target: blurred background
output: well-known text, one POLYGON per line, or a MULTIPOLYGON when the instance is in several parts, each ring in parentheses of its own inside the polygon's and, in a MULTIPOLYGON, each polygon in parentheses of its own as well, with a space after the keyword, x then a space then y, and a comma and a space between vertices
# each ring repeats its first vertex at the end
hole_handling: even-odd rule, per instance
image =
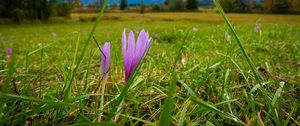
MULTIPOLYGON (((0 17, 1 19, 0 24, 11 22, 20 22, 36 20, 44 20, 51 21, 66 20, 66 18, 61 19, 58 17, 65 17, 69 18, 72 17, 72 13, 88 13, 99 12, 99 10, 103 5, 105 0, 0 0, 0 17)), ((149 12, 208 12, 212 13, 216 12, 216 10, 212 1, 213 0, 109 0, 108 5, 106 9, 107 12, 135 12, 143 14, 149 12)), ((271 13, 282 14, 300 14, 300 0, 220 0, 223 7, 226 12, 237 13, 260 13, 267 14, 271 13)), ((74 15, 78 18, 78 21, 85 21, 84 17, 74 15)))

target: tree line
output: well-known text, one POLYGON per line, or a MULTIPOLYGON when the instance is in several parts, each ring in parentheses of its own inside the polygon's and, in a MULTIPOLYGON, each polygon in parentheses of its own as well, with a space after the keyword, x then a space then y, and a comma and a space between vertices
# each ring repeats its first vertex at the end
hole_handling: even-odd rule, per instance
MULTIPOLYGON (((249 13, 300 13, 300 0, 219 0, 221 4, 225 11, 226 12, 230 12, 249 13)), ((212 0, 165 0, 163 4, 153 4, 151 8, 155 11, 172 11, 197 10, 199 6, 205 4, 204 8, 205 7, 212 7, 214 6, 212 0)), ((127 0, 121 0, 120 3, 120 8, 121 10, 125 10, 127 8, 128 4, 127 5, 127 0)), ((142 3, 143 0, 141 0, 141 5, 142 3)))
POLYGON ((52 16, 69 16, 74 6, 75 0, 0 0, 0 17, 5 18, 10 18, 16 21, 20 21, 24 19, 41 20, 46 20, 50 18, 52 16))
POLYGON ((222 6, 226 12, 245 12, 249 13, 253 12, 258 13, 300 13, 300 0, 260 0, 260 2, 258 2, 255 0, 220 0, 220 2, 222 6))
MULTIPOLYGON (((53 16, 69 16, 71 13, 73 8, 78 8, 82 7, 81 0, 0 0, 0 17, 5 18, 9 18, 18 21, 25 19, 42 20, 46 20, 53 16)), ((226 12, 230 12, 261 13, 300 13, 300 0, 258 0, 261 2, 257 2, 257 0, 219 0, 222 6, 226 12)), ((213 5, 211 0, 166 0, 161 4, 152 4, 152 11, 173 11, 194 10, 198 10, 199 4, 204 2, 213 5)), ((118 6, 120 10, 124 10, 128 8, 128 0, 120 0, 120 3, 116 3, 112 0, 111 8, 118 6)), ((140 0, 141 2, 140 9, 143 14, 146 7, 143 3, 144 0, 140 0)), ((98 9, 104 2, 104 0, 97 0, 99 4, 98 9)))

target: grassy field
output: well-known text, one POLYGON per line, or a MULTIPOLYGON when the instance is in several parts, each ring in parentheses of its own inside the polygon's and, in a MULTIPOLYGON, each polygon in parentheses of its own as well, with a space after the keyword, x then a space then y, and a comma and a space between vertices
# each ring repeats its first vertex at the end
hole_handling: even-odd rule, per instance
POLYGON ((1 91, 0 98, 0 125, 66 125, 80 123, 102 122, 110 111, 116 98, 120 93, 125 85, 124 79, 123 60, 121 53, 121 41, 122 31, 126 28, 128 34, 130 29, 138 31, 145 29, 152 37, 157 36, 143 62, 138 74, 114 118, 114 122, 123 125, 153 125, 158 123, 163 104, 170 84, 174 82, 172 71, 175 71, 176 92, 173 98, 172 125, 214 125, 218 126, 227 125, 300 125, 300 105, 299 101, 300 91, 300 24, 300 15, 229 14, 229 19, 233 21, 236 30, 246 51, 253 60, 264 86, 259 86, 247 62, 230 31, 222 19, 220 15, 213 13, 209 14, 199 13, 147 13, 142 15, 137 13, 107 13, 96 29, 94 36, 101 45, 105 42, 111 42, 111 65, 105 91, 103 117, 99 119, 99 92, 95 91, 101 76, 100 69, 100 53, 95 43, 90 41, 79 65, 75 66, 74 61, 78 61, 84 49, 84 44, 94 24, 91 20, 96 14, 72 14, 73 23, 6 25, 0 25, 0 87, 1 91), (65 99, 65 88, 68 83, 72 84, 71 94, 65 99), (253 32, 256 22, 261 23, 261 33, 253 32), (6 54, 6 48, 12 48, 12 55, 9 59, 6 54), (79 67, 72 82, 70 80, 75 67, 79 67), (191 90, 196 94, 198 100, 193 100, 191 90), (180 58, 176 65, 172 67, 178 54, 180 58), (86 22, 76 21, 83 17, 86 22), (267 95, 267 101, 263 94, 267 95), (185 63, 179 62, 184 59, 185 63))
MULTIPOLYGON (((169 22, 176 21, 187 21, 201 23, 224 23, 224 21, 221 16, 217 13, 209 12, 211 13, 191 12, 174 12, 156 13, 150 12, 152 13, 146 13, 144 14, 128 12, 125 17, 123 13, 107 13, 103 18, 104 20, 133 21, 171 21, 169 22)), ((266 14, 239 14, 231 13, 233 14, 228 14, 228 16, 234 24, 235 23, 240 24, 244 24, 253 23, 258 21, 261 23, 266 24, 270 23, 275 24, 299 24, 300 22, 300 15, 278 15, 274 14, 270 15, 266 14)), ((82 18, 92 18, 97 16, 97 14, 95 13, 83 14, 79 13, 80 14, 76 13, 72 14, 72 20, 77 20, 81 17, 82 18)))

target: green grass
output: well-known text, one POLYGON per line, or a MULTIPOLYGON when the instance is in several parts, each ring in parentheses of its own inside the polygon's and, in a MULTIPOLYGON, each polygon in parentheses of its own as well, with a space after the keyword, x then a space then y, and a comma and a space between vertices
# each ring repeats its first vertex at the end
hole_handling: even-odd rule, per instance
MULTIPOLYGON (((103 120, 99 125, 105 125, 104 120, 112 108, 117 98, 125 86, 121 50, 121 37, 123 29, 147 30, 152 37, 156 33, 159 39, 151 44, 151 48, 144 60, 135 79, 132 84, 113 119, 118 124, 127 125, 158 124, 163 107, 164 100, 167 98, 168 90, 172 83, 176 85, 172 99, 173 103, 171 113, 172 125, 241 125, 246 124, 259 125, 263 123, 267 125, 277 125, 276 118, 283 125, 299 125, 300 117, 299 99, 300 85, 300 74, 299 70, 300 56, 300 26, 295 20, 299 19, 297 15, 260 15, 256 18, 251 16, 246 21, 243 14, 230 14, 228 19, 233 19, 235 29, 245 49, 255 65, 255 69, 260 77, 266 94, 270 97, 272 110, 276 111, 278 116, 271 111, 263 94, 260 90, 249 65, 231 33, 231 41, 226 41, 225 32, 232 33, 220 16, 216 18, 213 13, 211 18, 200 13, 200 18, 194 21, 191 15, 197 16, 199 13, 182 13, 173 20, 163 19, 175 13, 157 13, 143 15, 128 13, 122 15, 118 13, 112 13, 122 20, 113 20, 107 18, 110 14, 104 16, 105 20, 100 22, 93 34, 101 46, 106 41, 111 42, 111 66, 105 93, 103 109, 103 120), (252 32, 256 22, 260 17, 262 25, 260 34, 252 32), (181 59, 172 67, 178 54, 181 59), (277 16, 278 22, 271 20, 270 16, 277 16), (179 63, 183 57, 186 61, 185 66, 179 63), (134 20, 130 18, 135 16, 140 20, 134 20), (184 39, 188 31, 188 37, 184 39), (197 28, 196 32, 191 30, 197 28)), ((79 59, 94 22, 80 23, 37 24, 9 25, 0 25, 0 79, 0 111, 0 124, 10 124, 15 125, 19 124, 34 125, 44 124, 55 125, 98 122, 99 108, 95 99, 100 96, 100 92, 94 93, 100 77, 100 53, 94 42, 90 41, 79 65, 74 64, 74 59, 79 59), (64 99, 64 87, 69 84, 73 86, 67 99, 64 99), (9 60, 6 56, 6 49, 9 47, 13 48, 13 55, 9 60), (77 71, 74 75, 73 82, 69 80, 71 71, 78 66, 77 71), (56 32, 57 37, 52 37, 51 32, 56 32)))

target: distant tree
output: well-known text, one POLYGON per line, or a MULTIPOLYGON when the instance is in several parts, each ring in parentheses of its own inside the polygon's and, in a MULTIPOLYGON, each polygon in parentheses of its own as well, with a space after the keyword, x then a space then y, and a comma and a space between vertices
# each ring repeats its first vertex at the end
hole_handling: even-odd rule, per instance
POLYGON ((145 11, 145 7, 144 0, 141 0, 140 8, 140 12, 142 15, 145 11))
POLYGON ((51 15, 51 11, 49 7, 49 3, 48 0, 42 0, 41 4, 41 8, 39 8, 40 12, 40 18, 38 19, 48 19, 51 15))
POLYGON ((169 1, 171 0, 165 0, 164 3, 165 5, 169 5, 169 1))
POLYGON ((71 14, 73 8, 73 4, 67 3, 61 3, 56 5, 58 6, 56 7, 57 11, 57 15, 60 16, 69 17, 71 14))
POLYGON ((292 6, 289 4, 289 0, 264 0, 264 8, 265 12, 278 13, 287 13, 289 12, 289 8, 292 6))
POLYGON ((75 8, 79 8, 82 7, 82 3, 81 0, 75 0, 74 2, 74 6, 75 8))
POLYGON ((89 2, 87 6, 87 8, 95 8, 95 6, 93 2, 89 2))
POLYGON ((158 4, 153 4, 152 7, 152 11, 157 11, 155 12, 161 11, 161 6, 158 4))
POLYGON ((99 0, 99 4, 100 10, 102 8, 104 4, 104 0, 99 0))
POLYGON ((253 8, 255 5, 255 1, 257 0, 245 0, 246 5, 250 8, 253 8))
POLYGON ((188 9, 195 10, 193 9, 198 9, 198 1, 196 0, 187 0, 186 7, 188 9))
POLYGON ((169 0, 169 10, 172 11, 181 11, 185 9, 185 4, 184 0, 169 0))
POLYGON ((51 12, 49 6, 49 2, 46 0, 1 0, 1 5, 2 5, 0 8, 1 8, 0 15, 2 17, 12 18, 16 20, 16 21, 20 21, 21 18, 34 19, 47 19, 51 16, 51 12))
POLYGON ((214 6, 214 4, 212 0, 198 0, 199 5, 208 6, 214 6))
POLYGON ((57 7, 56 0, 50 0, 49 6, 49 10, 51 14, 51 16, 57 16, 57 8, 56 10, 57 7))
POLYGON ((234 12, 238 11, 239 7, 238 0, 220 0, 220 4, 221 4, 225 12, 234 12))
POLYGON ((49 17, 59 15, 58 12, 69 13, 67 14, 68 16, 71 12, 73 1, 74 0, 61 0, 61 2, 65 5, 63 6, 57 6, 61 4, 59 4, 55 3, 60 0, 0 0, 0 17, 4 17, 13 19, 16 21, 20 21, 24 19, 30 19, 47 20, 49 17))
POLYGON ((247 12, 251 12, 253 10, 251 10, 254 6, 254 0, 237 0, 237 4, 236 2, 237 7, 232 11, 235 12, 243 12, 243 13, 247 12))
POLYGON ((272 9, 272 12, 275 13, 288 13, 289 7, 288 0, 276 0, 274 5, 272 9))
POLYGON ((267 12, 271 12, 271 10, 273 6, 273 0, 264 0, 264 4, 263 2, 264 7, 264 11, 267 12))
POLYGON ((116 4, 115 0, 112 0, 112 2, 110 6, 111 9, 116 9, 117 8, 117 4, 116 4))
POLYGON ((293 13, 300 13, 300 1, 298 0, 290 0, 288 1, 289 3, 289 11, 293 13))
POLYGON ((120 3, 120 10, 125 10, 126 9, 128 5, 127 0, 121 0, 120 3))

